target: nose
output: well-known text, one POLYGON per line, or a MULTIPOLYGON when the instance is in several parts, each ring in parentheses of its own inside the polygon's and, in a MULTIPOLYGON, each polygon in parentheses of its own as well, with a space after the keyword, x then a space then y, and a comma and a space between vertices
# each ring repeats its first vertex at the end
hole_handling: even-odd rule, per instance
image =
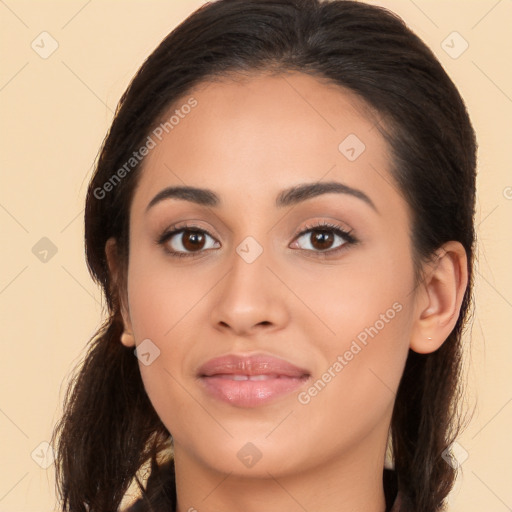
POLYGON ((215 329, 225 332, 231 332, 237 336, 248 336, 263 332, 270 332, 282 329, 287 325, 290 317, 286 297, 286 291, 273 272, 267 266, 268 262, 264 252, 260 257, 250 264, 236 253, 233 255, 231 269, 215 289, 216 294, 211 314, 211 320, 215 329))

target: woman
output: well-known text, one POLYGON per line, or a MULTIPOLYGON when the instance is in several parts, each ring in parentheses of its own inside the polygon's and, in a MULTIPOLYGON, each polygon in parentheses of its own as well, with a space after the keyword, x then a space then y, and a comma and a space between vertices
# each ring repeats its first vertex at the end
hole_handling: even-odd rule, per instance
POLYGON ((440 511, 456 475, 445 454, 457 433, 461 335, 470 307, 473 262, 476 141, 462 98, 430 50, 391 12, 358 2, 307 0, 220 0, 203 6, 175 29, 147 59, 123 96, 88 189, 85 216, 86 255, 90 271, 104 289, 110 316, 92 341, 90 350, 67 396, 64 415, 54 434, 58 436, 57 475, 64 511, 117 511, 131 483, 138 483, 142 496, 130 510, 225 511, 440 511))

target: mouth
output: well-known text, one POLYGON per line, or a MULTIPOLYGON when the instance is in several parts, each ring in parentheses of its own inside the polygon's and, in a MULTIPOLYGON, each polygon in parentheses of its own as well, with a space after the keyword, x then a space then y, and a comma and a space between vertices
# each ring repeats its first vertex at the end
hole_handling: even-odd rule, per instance
POLYGON ((198 377, 205 392, 214 398, 234 406, 247 408, 261 406, 293 392, 306 383, 312 375, 307 370, 294 365, 282 359, 266 355, 248 356, 241 356, 233 354, 210 360, 198 369, 198 377))

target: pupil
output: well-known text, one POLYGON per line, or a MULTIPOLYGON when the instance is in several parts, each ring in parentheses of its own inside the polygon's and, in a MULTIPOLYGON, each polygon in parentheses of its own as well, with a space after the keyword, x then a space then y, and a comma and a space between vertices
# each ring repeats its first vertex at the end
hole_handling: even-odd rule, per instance
POLYGON ((204 244, 205 238, 202 233, 189 231, 184 234, 183 240, 183 245, 185 249, 193 251, 202 248, 204 244))
POLYGON ((322 250, 328 249, 332 244, 334 240, 333 234, 327 231, 318 231, 312 235, 312 245, 316 248, 322 250))

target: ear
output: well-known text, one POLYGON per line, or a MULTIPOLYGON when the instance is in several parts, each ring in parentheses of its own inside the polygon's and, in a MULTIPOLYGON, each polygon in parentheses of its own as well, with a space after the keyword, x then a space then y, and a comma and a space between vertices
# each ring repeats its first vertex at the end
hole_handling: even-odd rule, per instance
POLYGON ((443 245, 436 253, 436 258, 425 271, 424 281, 420 284, 417 294, 416 307, 410 347, 415 352, 424 354, 434 352, 443 344, 450 334, 457 322, 468 281, 467 255, 463 246, 459 242, 451 241, 443 245))
POLYGON ((120 311, 122 316, 124 327, 124 331, 121 337, 121 343, 128 347, 135 346, 135 341, 132 328, 128 304, 127 289, 122 283, 126 281, 121 278, 119 260, 116 239, 112 237, 107 240, 105 247, 105 252, 110 274, 112 278, 113 291, 119 296, 120 311))

